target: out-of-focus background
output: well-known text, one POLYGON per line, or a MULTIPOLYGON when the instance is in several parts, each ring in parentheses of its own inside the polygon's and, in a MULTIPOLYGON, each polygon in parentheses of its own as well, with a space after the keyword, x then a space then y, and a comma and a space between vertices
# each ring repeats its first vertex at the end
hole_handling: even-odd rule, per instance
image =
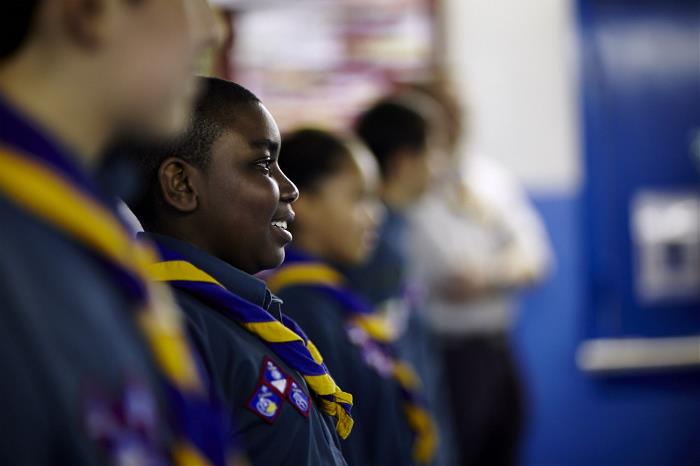
POLYGON ((700 118, 700 1, 690 0, 216 0, 215 4, 228 39, 211 61, 213 73, 240 82, 258 94, 285 130, 307 123, 342 129, 349 127, 355 115, 374 100, 402 83, 448 75, 466 112, 463 142, 469 151, 499 161, 522 183, 546 226, 555 259, 550 278, 522 295, 513 339, 529 402, 527 427, 521 457, 522 466, 572 465, 659 465, 700 464, 700 118))

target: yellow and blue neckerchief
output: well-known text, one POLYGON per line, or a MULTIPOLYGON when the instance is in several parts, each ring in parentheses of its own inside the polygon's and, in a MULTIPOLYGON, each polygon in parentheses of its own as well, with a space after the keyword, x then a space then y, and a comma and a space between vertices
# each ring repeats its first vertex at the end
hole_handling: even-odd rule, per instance
POLYGON ((264 309, 246 300, 231 292, 212 276, 195 266, 183 256, 158 244, 163 260, 149 265, 149 275, 152 280, 159 282, 165 282, 177 289, 182 290, 221 312, 226 317, 239 324, 262 340, 276 355, 290 367, 300 373, 312 391, 317 395, 323 412, 336 418, 336 430, 339 436, 344 439, 349 435, 353 425, 353 420, 351 416, 352 395, 341 390, 330 375, 318 350, 301 329, 292 319, 282 314, 281 322, 264 309))
POLYGON ((180 466, 225 466, 229 455, 223 413, 214 405, 202 380, 195 357, 185 336, 180 315, 168 290, 164 287, 150 285, 145 272, 146 265, 157 260, 156 251, 137 241, 85 174, 51 142, 26 123, 0 100, 0 194, 17 207, 65 235, 95 256, 132 303, 134 319, 151 350, 154 361, 160 373, 169 410, 167 414, 169 423, 174 427, 176 438, 169 454, 174 464, 180 466))
POLYGON ((356 295, 344 288, 344 277, 330 266, 307 257, 296 251, 288 250, 285 263, 265 278, 272 293, 277 293, 287 287, 296 286, 307 286, 318 290, 340 303, 347 315, 348 337, 352 343, 358 346, 363 353, 366 362, 381 375, 392 377, 397 381, 404 406, 404 410, 408 423, 414 434, 413 456, 419 464, 428 464, 433 460, 437 445, 437 431, 433 420, 420 393, 420 380, 411 365, 399 359, 393 346, 396 336, 395 332, 386 319, 379 316, 374 309, 356 295))

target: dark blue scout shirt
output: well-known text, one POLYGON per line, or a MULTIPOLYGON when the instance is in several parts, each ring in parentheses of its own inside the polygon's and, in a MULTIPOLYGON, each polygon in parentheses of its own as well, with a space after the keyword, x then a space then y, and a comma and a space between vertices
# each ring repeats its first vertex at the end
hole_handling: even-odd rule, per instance
MULTIPOLYGON (((377 244, 372 256, 364 265, 352 268, 346 267, 340 269, 354 291, 376 306, 381 306, 389 300, 405 299, 409 286, 407 268, 408 264, 406 235, 410 225, 405 215, 386 205, 386 215, 380 228, 377 244)), ((435 339, 430 331, 420 310, 408 299, 409 310, 405 330, 397 342, 397 348, 402 358, 411 363, 422 380, 426 400, 438 425, 439 442, 436 458, 432 464, 436 466, 451 465, 454 457, 451 427, 452 414, 448 405, 444 382, 444 375, 438 355, 435 339)))
MULTIPOLYGON (((170 433, 158 388, 158 377, 148 350, 132 320, 133 306, 99 258, 72 238, 22 209, 0 193, 0 464, 13 466, 96 465, 114 464, 119 457, 130 452, 143 462, 163 460, 170 433)), ((76 159, 50 139, 40 133, 0 99, 0 145, 23 151, 28 157, 48 163, 67 178, 92 190, 91 183, 75 163, 76 159)), ((87 193, 99 200, 97 191, 87 193)))
MULTIPOLYGON (((406 299, 408 285, 407 272, 406 233, 409 226, 407 219, 403 214, 387 206, 384 221, 379 230, 378 242, 372 256, 365 264, 357 267, 340 267, 341 271, 348 281, 352 289, 375 306, 380 307, 390 300, 402 300, 406 299)), ((402 357, 411 362, 429 389, 437 375, 436 371, 437 362, 433 357, 435 351, 430 333, 422 315, 406 300, 409 307, 405 332, 396 344, 402 357)))
POLYGON ((350 466, 413 466, 412 447, 413 434, 406 420, 398 383, 393 379, 382 377, 364 361, 361 349, 350 342, 346 329, 347 315, 340 303, 329 295, 311 286, 293 285, 284 288, 279 294, 284 302, 284 311, 301 326, 320 351, 329 370, 338 384, 354 395, 353 414, 356 424, 349 438, 342 443, 343 452, 350 466))
MULTIPOLYGON (((332 418, 321 412, 300 374, 287 366, 257 337, 213 308, 196 299, 185 291, 174 289, 177 300, 186 313, 191 337, 199 349, 210 377, 230 411, 237 432, 231 433, 239 437, 253 466, 345 466, 332 418), (275 371, 292 378, 303 391, 302 399, 313 400, 306 413, 292 403, 292 393, 281 380, 276 382, 284 395, 268 389, 262 383, 264 378, 270 381, 275 371)), ((281 300, 270 293, 264 282, 189 244, 164 235, 146 234, 149 238, 182 255, 194 265, 211 275, 231 292, 265 309, 277 318, 281 318, 281 300)))

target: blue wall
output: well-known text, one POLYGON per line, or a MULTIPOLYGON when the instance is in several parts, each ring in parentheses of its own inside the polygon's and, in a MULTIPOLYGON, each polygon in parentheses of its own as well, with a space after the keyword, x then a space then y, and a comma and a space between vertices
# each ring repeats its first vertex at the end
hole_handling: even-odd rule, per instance
POLYGON ((700 374, 651 376, 604 379, 583 374, 575 367, 575 352, 579 343, 584 339, 588 317, 584 260, 582 253, 581 201, 576 197, 535 196, 534 201, 547 227, 557 259, 557 269, 549 280, 523 297, 522 309, 513 338, 520 360, 530 402, 530 415, 522 455, 522 466, 616 466, 667 465, 671 466, 700 465, 700 374))

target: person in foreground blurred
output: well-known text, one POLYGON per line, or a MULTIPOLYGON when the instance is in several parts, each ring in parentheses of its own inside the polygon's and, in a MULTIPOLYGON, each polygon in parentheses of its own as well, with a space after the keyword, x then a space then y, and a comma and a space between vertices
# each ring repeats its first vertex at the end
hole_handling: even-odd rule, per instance
POLYGON ((285 301, 284 310, 299 322, 324 355, 324 361, 340 383, 354 393, 356 430, 342 447, 350 466, 412 465, 429 463, 434 455, 436 440, 434 426, 422 398, 417 377, 410 366, 399 359, 393 346, 395 335, 387 320, 375 312, 371 305, 351 290, 334 264, 354 265, 365 261, 372 250, 381 208, 378 197, 379 172, 376 162, 362 145, 320 130, 304 129, 284 137, 280 165, 303 192, 296 206, 297 216, 292 229, 295 239, 283 265, 268 277, 268 286, 285 301))
POLYGON ((440 445, 434 465, 450 465, 454 458, 451 434, 450 408, 445 401, 447 393, 440 367, 438 349, 434 343, 416 298, 415 285, 410 281, 408 265, 410 254, 408 250, 409 214, 428 190, 442 160, 440 151, 443 137, 440 125, 432 123, 439 110, 433 101, 420 95, 388 96, 378 101, 358 117, 355 126, 356 133, 367 146, 379 164, 381 175, 380 196, 387 213, 380 227, 376 249, 364 263, 352 266, 344 265, 342 271, 351 284, 352 288, 392 321, 398 335, 397 345, 401 355, 413 364, 423 381, 425 395, 437 422, 440 433, 440 445))
POLYGON ((24 0, 4 3, 0 9, 0 167, 0 369, 4 379, 0 385, 0 464, 14 465, 225 464, 226 456, 221 418, 210 403, 176 310, 164 287, 150 287, 144 279, 143 263, 154 251, 136 244, 127 228, 120 223, 110 193, 103 191, 94 176, 109 140, 126 133, 143 138, 172 136, 184 128, 197 85, 191 71, 203 48, 210 43, 210 12, 205 1, 146 0, 135 2, 116 0, 24 0))
POLYGON ((414 279, 425 286, 423 309, 430 324, 440 341, 452 406, 461 416, 455 416, 455 431, 459 447, 460 465, 516 465, 524 414, 524 407, 517 368, 509 344, 509 333, 513 320, 515 292, 539 280, 547 270, 550 256, 548 242, 540 221, 517 182, 496 162, 488 158, 460 151, 459 146, 463 123, 463 115, 457 99, 446 84, 438 82, 418 89, 441 104, 444 127, 448 129, 445 150, 450 158, 429 194, 425 196, 412 214, 410 236, 411 268, 414 279))
POLYGON ((240 437, 253 465, 345 466, 336 433, 345 438, 354 424, 350 415, 352 398, 335 384, 316 349, 296 324, 281 312, 282 302, 253 274, 279 265, 284 259, 286 245, 293 239, 288 229, 294 218, 292 207, 298 196, 297 188, 283 173, 278 163, 280 136, 275 120, 255 95, 237 84, 214 78, 202 78, 204 92, 196 105, 189 132, 177 141, 162 147, 144 148, 134 152, 149 186, 144 194, 130 205, 147 232, 145 236, 157 243, 164 260, 150 266, 151 279, 171 284, 180 304, 187 314, 190 333, 200 349, 209 376, 232 416, 236 429, 232 434, 240 437))

